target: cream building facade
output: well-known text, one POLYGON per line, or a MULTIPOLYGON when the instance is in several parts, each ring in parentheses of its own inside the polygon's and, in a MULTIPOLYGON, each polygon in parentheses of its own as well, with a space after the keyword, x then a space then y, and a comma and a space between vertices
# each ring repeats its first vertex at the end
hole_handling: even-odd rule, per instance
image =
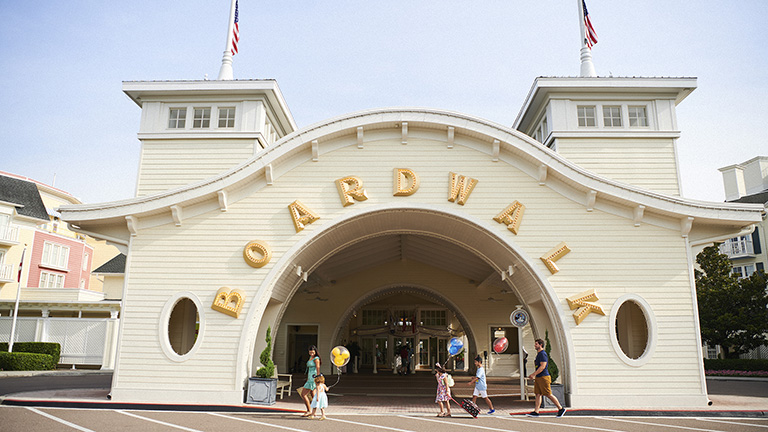
POLYGON ((486 355, 491 375, 517 374, 516 359, 492 354, 493 339, 511 334, 510 314, 520 306, 531 316, 521 341, 531 353, 534 339, 548 333, 570 407, 704 407, 707 402, 693 273, 696 250, 747 231, 762 218, 762 205, 699 202, 681 198, 676 157, 676 105, 697 86, 694 78, 538 78, 512 128, 454 112, 405 108, 362 111, 297 129, 276 82, 270 80, 126 82, 123 89, 142 109, 139 139, 143 145, 136 198, 124 201, 61 207, 61 214, 74 230, 112 243, 127 255, 120 336, 112 392, 113 401, 242 404, 246 382, 258 366, 267 328, 273 329, 275 361, 280 372, 295 370, 308 343, 314 341, 325 360, 322 372, 331 373, 327 355, 333 346, 357 342, 362 349, 359 367, 389 371, 395 350, 406 343, 416 350, 414 363, 427 369, 434 359, 444 360, 446 339, 457 336, 465 341, 466 356, 486 355))

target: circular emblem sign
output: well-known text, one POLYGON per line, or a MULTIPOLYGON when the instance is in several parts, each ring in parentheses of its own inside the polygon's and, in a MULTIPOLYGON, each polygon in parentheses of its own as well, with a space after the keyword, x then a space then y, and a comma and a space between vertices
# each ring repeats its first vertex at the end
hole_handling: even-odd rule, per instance
POLYGON ((525 310, 521 309, 517 309, 511 313, 510 317, 510 321, 514 326, 519 327, 523 327, 528 324, 529 320, 529 315, 525 310))

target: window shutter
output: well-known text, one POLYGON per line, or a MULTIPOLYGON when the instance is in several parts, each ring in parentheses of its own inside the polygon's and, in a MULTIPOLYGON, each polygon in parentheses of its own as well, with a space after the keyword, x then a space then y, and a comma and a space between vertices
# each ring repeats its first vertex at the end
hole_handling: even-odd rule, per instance
POLYGON ((764 268, 764 264, 762 262, 758 262, 757 264, 756 262, 756 267, 757 271, 765 271, 764 268))
POLYGON ((753 232, 752 235, 753 250, 755 254, 760 254, 762 253, 760 241, 760 238, 757 227, 756 228, 753 232))

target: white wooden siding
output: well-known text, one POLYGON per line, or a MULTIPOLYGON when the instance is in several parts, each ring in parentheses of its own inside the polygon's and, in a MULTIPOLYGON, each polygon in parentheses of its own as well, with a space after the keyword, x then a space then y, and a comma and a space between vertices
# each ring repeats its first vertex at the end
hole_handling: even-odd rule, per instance
MULTIPOLYGON (((407 145, 401 145, 399 134, 366 143, 363 150, 353 145, 320 155, 318 163, 309 161, 275 179, 275 183, 230 204, 227 212, 215 211, 184 219, 181 227, 170 224, 141 230, 132 243, 116 395, 149 389, 168 392, 202 390, 240 394, 242 383, 235 383, 236 357, 246 315, 258 299, 252 298, 270 270, 297 241, 312 236, 340 218, 365 208, 393 202, 436 206, 448 212, 487 221, 489 230, 513 244, 548 280, 559 298, 559 312, 572 339, 575 370, 560 369, 572 376, 580 395, 629 394, 656 395, 662 387, 667 394, 700 395, 701 391, 691 293, 684 240, 678 230, 669 230, 645 224, 635 227, 632 221, 596 210, 588 213, 583 205, 568 200, 514 166, 520 161, 492 162, 490 155, 460 144, 486 148, 490 144, 461 138, 454 149, 447 149, 444 141, 419 138, 419 131, 411 129, 407 145), (642 367, 630 367, 620 361, 610 343, 608 316, 590 315, 577 327, 564 298, 594 287, 607 313, 616 299, 627 293, 637 293, 651 305, 659 330, 657 347, 652 358, 642 367), (167 359, 160 349, 158 318, 165 302, 179 291, 191 291, 201 299, 206 325, 199 351, 189 360, 179 363, 167 359), (209 306, 220 286, 243 289, 248 296, 239 320, 212 310, 209 306), (352 174, 362 178, 370 199, 345 208, 341 205, 334 180, 352 174), (447 201, 449 171, 480 180, 464 207, 447 201), (242 260, 242 248, 249 240, 267 240, 273 251, 272 261, 262 269, 249 268, 242 260), (392 197, 393 168, 410 168, 420 176, 421 188, 412 197, 392 197), (518 236, 491 219, 515 199, 527 206, 518 236), (297 199, 322 217, 299 233, 295 231, 286 206, 297 199), (573 251, 556 263, 562 271, 552 276, 538 258, 564 240, 573 251)), ((494 294, 477 292, 454 275, 410 262, 389 264, 339 281, 338 286, 350 289, 329 293, 329 302, 312 302, 295 295, 282 322, 318 323, 320 350, 326 360, 331 336, 344 309, 366 292, 390 283, 407 283, 432 287, 461 307, 474 329, 481 350, 487 350, 488 324, 506 321, 515 304, 513 297, 495 303, 478 300, 494 294)), ((161 163, 172 163, 173 151, 164 145, 155 152, 145 144, 145 160, 158 164, 153 168, 143 163, 144 192, 182 180, 182 174, 173 180, 161 163)), ((666 160, 670 148, 659 146, 659 173, 667 186, 673 169, 666 160)), ((214 172, 229 164, 226 155, 200 152, 197 157, 210 157, 214 172)), ((276 353, 285 352, 284 325, 277 333, 276 353)), ((278 360, 278 367, 286 372, 285 358, 278 360)), ((563 358, 556 349, 554 358, 563 358)), ((536 336, 543 337, 543 327, 536 336)))
POLYGON ((673 139, 581 139, 559 138, 557 144, 557 152, 564 157, 586 169, 615 180, 658 192, 676 196, 680 195, 679 188, 677 166, 673 139))
POLYGON ((227 170, 245 161, 254 155, 254 140, 211 140, 197 139, 195 140, 147 140, 143 141, 138 179, 137 196, 149 195, 182 186, 202 180, 227 170))

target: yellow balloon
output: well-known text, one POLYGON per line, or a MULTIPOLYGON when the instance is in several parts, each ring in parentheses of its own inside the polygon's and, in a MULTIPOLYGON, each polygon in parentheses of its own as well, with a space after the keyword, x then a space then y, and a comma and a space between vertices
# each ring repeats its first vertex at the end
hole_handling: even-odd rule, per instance
POLYGON ((341 357, 344 359, 346 359, 350 357, 350 353, 347 351, 345 351, 341 353, 341 357))
POLYGON ((340 357, 334 357, 333 362, 336 366, 340 367, 344 365, 344 359, 340 357))
POLYGON ((331 355, 335 357, 340 355, 341 353, 339 347, 335 347, 332 351, 331 355))

